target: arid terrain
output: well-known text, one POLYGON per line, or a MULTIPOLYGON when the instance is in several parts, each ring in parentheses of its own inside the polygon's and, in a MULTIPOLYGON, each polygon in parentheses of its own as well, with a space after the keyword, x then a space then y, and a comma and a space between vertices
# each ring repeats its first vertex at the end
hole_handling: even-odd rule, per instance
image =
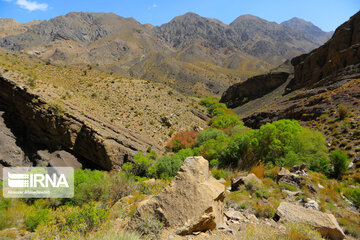
MULTIPOLYGON (((354 240, 360 237, 360 11, 339 27, 334 32, 325 32, 311 23, 296 17, 280 24, 249 15, 242 15, 228 25, 216 19, 202 17, 194 13, 181 15, 160 26, 139 23, 134 18, 124 18, 112 13, 72 12, 47 21, 17 22, 11 19, 0 19, 0 168, 21 166, 74 168, 74 198, 13 199, 0 196, 0 239, 90 239, 94 240, 181 239, 307 240, 312 239, 354 240)), ((7 178, 1 175, 0 187, 5 189, 7 178)))

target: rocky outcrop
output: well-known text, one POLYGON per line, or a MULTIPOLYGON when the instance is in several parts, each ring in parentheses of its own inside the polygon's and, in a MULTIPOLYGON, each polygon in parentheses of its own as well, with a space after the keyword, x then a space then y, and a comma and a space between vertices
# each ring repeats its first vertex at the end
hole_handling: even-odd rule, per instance
MULTIPOLYGON (((78 113, 74 109, 71 114, 65 111, 62 107, 52 103, 48 103, 43 99, 27 90, 25 87, 19 86, 14 82, 10 80, 0 76, 0 103, 5 106, 6 112, 13 114, 9 124, 14 120, 21 121, 25 128, 21 132, 24 142, 45 146, 51 150, 56 150, 60 147, 73 153, 77 156, 83 158, 85 162, 91 163, 100 168, 109 170, 121 167, 122 163, 131 159, 138 150, 145 151, 149 146, 156 151, 160 149, 150 141, 130 132, 125 128, 117 126, 112 126, 94 119, 89 116, 78 113)), ((54 162, 53 164, 63 164, 65 163, 54 162)))
POLYGON ((339 225, 335 218, 332 214, 327 214, 310 208, 306 208, 290 203, 286 202, 282 202, 277 209, 276 214, 277 216, 282 222, 287 221, 301 223, 306 223, 314 227, 318 231, 319 231, 324 238, 335 240, 341 240, 345 238, 345 235, 339 225))
POLYGON ((294 79, 290 83, 287 88, 291 91, 302 88, 312 88, 322 86, 330 85, 333 81, 338 80, 341 75, 339 71, 349 66, 353 65, 354 67, 348 70, 347 75, 355 74, 360 76, 360 52, 360 11, 346 22, 337 28, 332 38, 326 43, 320 47, 314 50, 310 53, 293 62, 295 67, 294 79))
POLYGON ((301 188, 303 186, 307 187, 311 192, 317 192, 317 191, 316 187, 311 184, 305 177, 306 175, 304 176, 302 171, 299 173, 303 175, 299 175, 288 170, 284 168, 281 168, 277 176, 276 182, 279 184, 286 184, 291 185, 297 188, 301 188))
POLYGON ((258 188, 263 185, 262 181, 256 175, 252 173, 251 173, 246 176, 231 179, 231 191, 237 191, 239 190, 241 185, 245 185, 246 186, 254 189, 258 188))
POLYGON ((273 72, 275 73, 270 73, 249 78, 244 82, 235 84, 229 87, 223 94, 221 98, 220 102, 224 103, 230 108, 234 108, 242 105, 250 101, 263 96, 268 93, 272 91, 281 85, 286 82, 287 78, 289 77, 289 73, 285 72, 273 72))
POLYGON ((189 234, 193 232, 211 230, 219 226, 223 225, 223 215, 225 192, 225 186, 213 178, 209 170, 209 164, 207 160, 202 157, 188 157, 184 162, 181 168, 170 184, 159 194, 148 200, 141 202, 136 213, 129 223, 130 228, 146 214, 151 214, 163 222, 165 226, 173 230, 179 235, 189 234))

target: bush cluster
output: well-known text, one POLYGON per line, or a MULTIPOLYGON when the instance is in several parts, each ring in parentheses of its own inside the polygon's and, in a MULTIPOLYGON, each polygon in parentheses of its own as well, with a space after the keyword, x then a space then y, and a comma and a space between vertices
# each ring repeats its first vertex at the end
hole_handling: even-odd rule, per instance
MULTIPOLYGON (((125 164, 124 169, 133 174, 143 177, 148 177, 167 178, 175 176, 185 158, 194 155, 200 155, 209 160, 211 167, 218 168, 238 167, 244 169, 251 169, 260 161, 268 168, 297 165, 306 163, 310 170, 323 173, 328 175, 331 174, 331 163, 327 154, 327 150, 325 138, 321 133, 302 126, 295 120, 289 120, 285 119, 266 124, 257 129, 250 129, 244 126, 237 115, 233 111, 228 109, 223 103, 219 103, 219 98, 208 97, 201 100, 200 104, 207 107, 209 112, 213 117, 209 122, 209 127, 199 133, 192 131, 186 131, 175 134, 168 144, 168 149, 174 152, 158 158, 154 155, 140 153, 135 158, 133 163, 125 164)), ((343 174, 340 161, 334 154, 331 158, 336 170, 334 175, 343 174)))

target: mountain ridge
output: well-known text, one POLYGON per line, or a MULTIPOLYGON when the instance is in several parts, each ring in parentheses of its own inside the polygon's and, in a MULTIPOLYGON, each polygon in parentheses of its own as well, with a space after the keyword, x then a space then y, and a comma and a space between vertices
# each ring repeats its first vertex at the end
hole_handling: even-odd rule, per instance
POLYGON ((234 83, 243 81, 252 76, 263 73, 291 57, 308 52, 319 45, 306 39, 303 34, 288 27, 255 17, 261 23, 249 21, 239 22, 239 19, 247 19, 248 14, 228 25, 216 19, 206 18, 194 13, 188 13, 176 17, 169 22, 159 26, 144 25, 132 18, 124 18, 113 13, 100 13, 73 12, 30 26, 26 30, 14 35, 8 35, 0 39, 0 46, 8 50, 23 51, 55 65, 71 65, 86 69, 89 65, 102 71, 115 73, 128 77, 142 78, 168 84, 180 91, 191 94, 196 93, 207 95, 213 94, 218 95, 230 85, 234 83), (260 29, 259 34, 253 31, 260 29), (248 24, 253 25, 245 28, 248 24))

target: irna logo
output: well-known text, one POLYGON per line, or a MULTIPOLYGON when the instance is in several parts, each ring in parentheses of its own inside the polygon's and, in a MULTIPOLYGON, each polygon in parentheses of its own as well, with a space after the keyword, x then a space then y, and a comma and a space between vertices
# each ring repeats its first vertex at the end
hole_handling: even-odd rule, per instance
POLYGON ((73 175, 74 169, 70 167, 51 167, 47 168, 39 167, 14 167, 10 168, 6 167, 3 170, 3 180, 4 184, 3 189, 3 196, 6 198, 71 198, 74 194, 74 180, 73 175))
POLYGON ((8 186, 13 188, 24 187, 47 187, 51 186, 52 187, 69 187, 69 185, 64 174, 60 174, 59 178, 55 173, 51 176, 48 174, 14 174, 8 173, 8 186))

